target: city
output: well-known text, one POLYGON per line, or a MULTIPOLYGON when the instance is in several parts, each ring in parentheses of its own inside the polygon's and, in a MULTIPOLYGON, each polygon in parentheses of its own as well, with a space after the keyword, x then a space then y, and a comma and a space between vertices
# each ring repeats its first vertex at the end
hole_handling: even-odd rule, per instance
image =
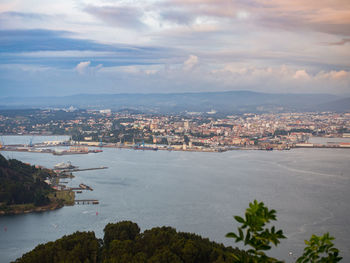
POLYGON ((283 263, 350 262, 350 164, 350 0, 331 1, 215 0, 0 0, 0 263, 81 263, 254 263, 279 262, 283 263))
MULTIPOLYGON (((70 109, 40 110, 34 110, 30 113, 21 115, 21 113, 14 111, 0 111, 0 135, 71 135, 70 146, 77 145, 142 149, 155 149, 197 151, 222 151, 238 149, 288 150, 294 147, 326 147, 326 145, 311 144, 307 141, 311 136, 320 137, 350 137, 350 113, 334 113, 330 112, 316 113, 273 113, 260 114, 248 113, 237 115, 220 116, 214 111, 206 113, 186 113, 182 115, 149 115, 137 113, 119 112, 113 112, 109 109, 101 110, 78 110, 70 107, 70 109)), ((338 144, 328 144, 328 147, 337 147, 346 148, 350 147, 349 143, 343 142, 338 144)), ((3 148, 7 142, 2 142, 3 148)))

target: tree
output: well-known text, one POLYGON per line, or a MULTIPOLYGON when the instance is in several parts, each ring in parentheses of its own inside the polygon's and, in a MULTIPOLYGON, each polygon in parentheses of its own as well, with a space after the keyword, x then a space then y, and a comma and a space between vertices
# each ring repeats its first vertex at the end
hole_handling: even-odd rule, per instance
MULTIPOLYGON (((238 229, 238 234, 231 232, 226 235, 226 237, 235 238, 235 242, 244 242, 244 244, 252 247, 252 249, 247 250, 248 256, 244 254, 239 254, 233 255, 235 262, 259 263, 282 262, 274 258, 269 257, 263 252, 271 249, 270 242, 276 246, 280 243, 280 239, 286 238, 281 230, 276 231, 273 225, 270 230, 264 226, 271 221, 276 221, 276 211, 267 209, 263 202, 258 203, 255 199, 254 202, 249 204, 249 208, 246 209, 245 218, 238 216, 234 216, 235 220, 242 225, 238 229)), ((329 232, 321 236, 312 235, 309 241, 305 241, 306 247, 302 256, 297 259, 296 263, 334 263, 338 262, 343 258, 339 256, 339 251, 331 241, 335 239, 329 235, 329 232)))
POLYGON ((279 239, 287 238, 283 234, 283 230, 278 230, 276 231, 274 225, 271 229, 265 228, 265 225, 271 221, 276 220, 276 210, 270 210, 265 206, 263 202, 258 203, 255 199, 254 202, 249 204, 249 208, 245 211, 245 218, 238 216, 234 216, 235 220, 243 226, 238 227, 238 234, 231 232, 226 235, 226 237, 235 238, 237 242, 244 242, 244 244, 253 247, 247 251, 250 256, 254 259, 254 262, 280 262, 273 258, 267 257, 264 251, 271 249, 271 243, 277 246, 278 243, 280 243, 279 239))
POLYGON ((134 240, 136 236, 140 233, 140 229, 137 224, 130 221, 122 221, 115 224, 110 223, 105 226, 104 231, 104 243, 107 248, 108 248, 111 241, 116 240, 124 241, 125 240, 134 240))
POLYGON ((335 238, 330 236, 328 232, 322 236, 312 235, 309 241, 305 240, 306 247, 302 256, 297 259, 296 263, 304 263, 308 262, 323 263, 333 263, 338 262, 343 258, 339 256, 339 250, 336 248, 334 248, 334 244, 332 242, 335 238))

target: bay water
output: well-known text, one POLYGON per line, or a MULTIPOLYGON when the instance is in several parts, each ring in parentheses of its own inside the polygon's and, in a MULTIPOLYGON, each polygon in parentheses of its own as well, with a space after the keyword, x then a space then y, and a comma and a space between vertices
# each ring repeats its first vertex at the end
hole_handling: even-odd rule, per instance
MULTIPOLYGON (((226 245, 242 247, 231 239, 225 238, 225 233, 236 231, 237 227, 232 215, 243 215, 249 203, 255 199, 263 202, 271 209, 277 210, 277 222, 273 225, 282 229, 287 237, 277 248, 273 248, 269 254, 289 262, 294 262, 296 257, 302 254, 305 239, 309 239, 312 234, 320 235, 327 232, 336 238, 335 243, 344 258, 343 262, 350 262, 350 149, 293 149, 289 151, 246 151, 240 150, 221 153, 150 151, 103 148, 103 153, 57 156, 50 154, 19 152, 1 152, 6 158, 15 158, 28 163, 42 165, 50 169, 57 163, 70 161, 81 168, 108 166, 107 170, 99 170, 76 172, 74 179, 65 179, 69 186, 78 186, 81 182, 90 186, 95 190, 76 195, 76 199, 99 199, 100 205, 83 205, 67 206, 55 211, 0 217, 0 262, 10 262, 41 243, 52 241, 76 231, 95 231, 97 238, 103 238, 103 228, 107 223, 128 220, 136 222, 142 230, 158 226, 171 226, 180 231, 193 232, 226 245)), ((29 142, 30 136, 3 136, 2 140, 7 144, 29 142)), ((66 139, 64 137, 35 137, 32 143, 48 140, 66 139)))

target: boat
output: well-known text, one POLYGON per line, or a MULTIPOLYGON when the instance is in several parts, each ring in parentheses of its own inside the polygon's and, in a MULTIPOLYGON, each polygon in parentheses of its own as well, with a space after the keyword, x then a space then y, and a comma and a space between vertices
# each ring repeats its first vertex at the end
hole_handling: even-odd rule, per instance
POLYGON ((152 147, 138 146, 134 146, 133 149, 136 150, 151 150, 156 151, 159 149, 156 147, 152 147))
POLYGON ((54 168, 54 169, 61 170, 68 169, 72 169, 77 168, 77 166, 73 166, 69 160, 67 163, 62 162, 55 165, 54 168))

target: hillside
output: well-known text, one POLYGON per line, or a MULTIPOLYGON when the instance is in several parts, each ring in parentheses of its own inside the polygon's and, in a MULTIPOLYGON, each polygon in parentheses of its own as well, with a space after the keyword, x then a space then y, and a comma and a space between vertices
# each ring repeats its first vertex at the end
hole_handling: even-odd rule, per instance
POLYGON ((41 211, 40 207, 45 207, 51 209, 56 208, 62 205, 59 201, 54 198, 49 199, 49 196, 54 196, 54 190, 48 185, 44 181, 50 174, 52 172, 46 169, 36 168, 33 166, 24 163, 15 159, 10 159, 8 160, 0 154, 0 214, 15 213, 37 211, 41 211))

